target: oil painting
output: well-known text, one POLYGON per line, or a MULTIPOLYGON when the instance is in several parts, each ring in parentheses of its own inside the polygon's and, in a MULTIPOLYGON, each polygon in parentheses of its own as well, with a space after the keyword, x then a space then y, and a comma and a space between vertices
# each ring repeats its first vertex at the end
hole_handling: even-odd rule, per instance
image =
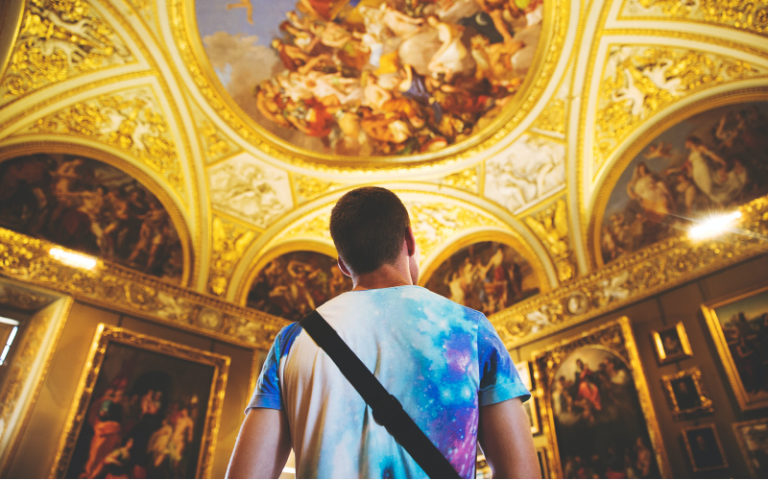
POLYGON ((511 247, 502 243, 491 241, 473 243, 459 250, 442 263, 426 281, 424 286, 430 290, 463 305, 490 315, 498 312, 526 298, 539 293, 538 278, 529 263, 516 251, 511 247))
POLYGON ((434 152, 474 136, 497 117, 520 89, 534 59, 544 17, 542 0, 280 0, 255 4, 254 0, 197 0, 194 7, 202 45, 218 80, 235 103, 263 129, 290 145, 315 152, 343 156, 389 156, 434 152))
POLYGON ((703 310, 720 358, 736 397, 743 411, 768 406, 768 287, 756 290, 724 300, 704 305, 703 310))
POLYGON ((352 280, 343 274, 339 268, 336 259, 327 255, 312 251, 295 251, 280 256, 270 261, 257 275, 248 294, 247 305, 252 308, 293 321, 298 321, 327 301, 352 289, 352 280))
POLYGON ((84 373, 85 383, 74 405, 78 410, 71 415, 55 467, 54 478, 204 478, 211 459, 209 449, 219 416, 221 403, 219 392, 224 390, 229 362, 229 358, 101 324, 98 331, 87 369, 84 373))
POLYGON ((768 102, 752 102, 732 105, 711 109, 680 122, 654 138, 629 164, 614 186, 603 217, 599 238, 602 261, 606 263, 664 239, 682 234, 691 225, 691 221, 712 212, 726 210, 768 193, 768 102))
POLYGON ((665 475, 666 455, 660 442, 660 433, 631 333, 628 320, 623 319, 590 331, 550 348, 546 352, 534 355, 534 360, 544 392, 543 403, 546 407, 550 445, 554 445, 553 461, 555 478, 658 478, 665 475))
POLYGON ((683 438, 691 463, 694 473, 713 470, 723 469, 728 467, 728 462, 719 437, 714 424, 683 428, 683 438))
POLYGON ((761 419, 742 422, 733 424, 733 429, 737 439, 740 448, 749 468, 752 478, 768 478, 768 419, 761 419))
POLYGON ((701 371, 697 366, 693 368, 666 375, 662 375, 661 382, 667 395, 668 400, 674 417, 677 420, 694 418, 701 415, 710 414, 714 412, 713 402, 709 397, 705 387, 701 371))
POLYGON ((183 273, 183 254, 179 236, 165 207, 150 191, 135 179, 110 165, 86 157, 58 154, 36 154, 14 158, 0 163, 0 226, 28 235, 48 240, 63 246, 178 283, 183 273))
POLYGON ((651 335, 658 359, 660 364, 664 364, 691 357, 693 354, 683 322, 679 322, 674 326, 662 329, 658 331, 652 331, 651 335))

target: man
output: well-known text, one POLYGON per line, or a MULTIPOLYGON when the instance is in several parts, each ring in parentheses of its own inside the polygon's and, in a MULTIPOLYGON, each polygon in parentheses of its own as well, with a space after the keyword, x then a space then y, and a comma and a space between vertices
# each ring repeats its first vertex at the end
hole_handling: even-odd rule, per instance
MULTIPOLYGON (((332 210, 330 230, 339 255, 338 264, 342 272, 353 279, 354 289, 323 304, 318 311, 389 392, 399 399, 407 413, 464 478, 473 478, 478 439, 496 478, 540 478, 528 418, 521 403, 530 397, 499 337, 484 315, 417 286, 419 255, 405 207, 396 195, 384 188, 364 187, 345 194, 332 210)), ((227 474, 229 478, 278 478, 292 447, 295 452, 297 477, 388 478, 425 477, 425 473, 385 429, 374 420, 371 410, 335 365, 297 323, 280 331, 265 363, 234 450, 227 474)))

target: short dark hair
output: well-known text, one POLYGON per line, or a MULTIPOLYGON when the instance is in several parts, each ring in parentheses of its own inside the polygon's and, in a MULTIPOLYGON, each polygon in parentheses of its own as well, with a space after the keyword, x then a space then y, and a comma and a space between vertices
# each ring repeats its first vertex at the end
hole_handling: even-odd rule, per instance
POLYGON ((333 208, 330 221, 330 232, 339 255, 348 268, 355 274, 362 274, 371 272, 386 264, 394 263, 401 251, 406 232, 410 225, 408 211, 398 197, 392 192, 382 187, 362 187, 346 193, 333 208))

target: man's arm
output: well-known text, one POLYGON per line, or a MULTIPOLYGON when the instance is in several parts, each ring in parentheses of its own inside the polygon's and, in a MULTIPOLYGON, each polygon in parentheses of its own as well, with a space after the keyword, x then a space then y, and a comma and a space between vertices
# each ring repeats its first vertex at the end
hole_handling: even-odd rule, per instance
POLYGON ((226 478, 278 478, 282 472, 291 450, 290 432, 286 416, 283 411, 266 408, 252 408, 248 413, 241 427, 226 474, 226 478))
POLYGON ((540 479, 541 475, 532 436, 530 430, 530 421, 519 398, 514 398, 509 400, 498 403, 480 407, 480 413, 478 439, 487 461, 493 472, 493 478, 529 478, 540 479))

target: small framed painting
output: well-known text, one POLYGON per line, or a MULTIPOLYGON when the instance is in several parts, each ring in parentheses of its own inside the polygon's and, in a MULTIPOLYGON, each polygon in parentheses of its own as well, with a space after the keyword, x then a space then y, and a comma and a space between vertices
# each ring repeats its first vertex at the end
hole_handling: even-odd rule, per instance
POLYGON ((720 439, 714 424, 702 425, 684 428, 682 432, 684 441, 693 469, 695 473, 712 470, 728 468, 728 463, 720 439))
POLYGON ((657 331, 652 332, 653 341, 658 359, 660 364, 664 364, 691 357, 692 355, 692 349, 682 322, 678 322, 675 326, 657 331))
POLYGON ((750 473, 753 478, 768 478, 768 417, 763 419, 734 423, 733 427, 740 449, 746 460, 750 473))
POLYGON ((541 478, 546 479, 550 478, 547 448, 545 447, 537 448, 537 457, 541 473, 541 478))
POLYGON ((219 355, 119 328, 99 324, 54 462, 51 478, 209 478, 230 361, 229 357, 219 355))
POLYGON ((713 402, 709 397, 704 386, 702 378, 702 372, 696 367, 691 369, 678 372, 674 374, 662 376, 661 381, 667 395, 673 415, 676 420, 694 417, 703 414, 714 413, 713 402))

